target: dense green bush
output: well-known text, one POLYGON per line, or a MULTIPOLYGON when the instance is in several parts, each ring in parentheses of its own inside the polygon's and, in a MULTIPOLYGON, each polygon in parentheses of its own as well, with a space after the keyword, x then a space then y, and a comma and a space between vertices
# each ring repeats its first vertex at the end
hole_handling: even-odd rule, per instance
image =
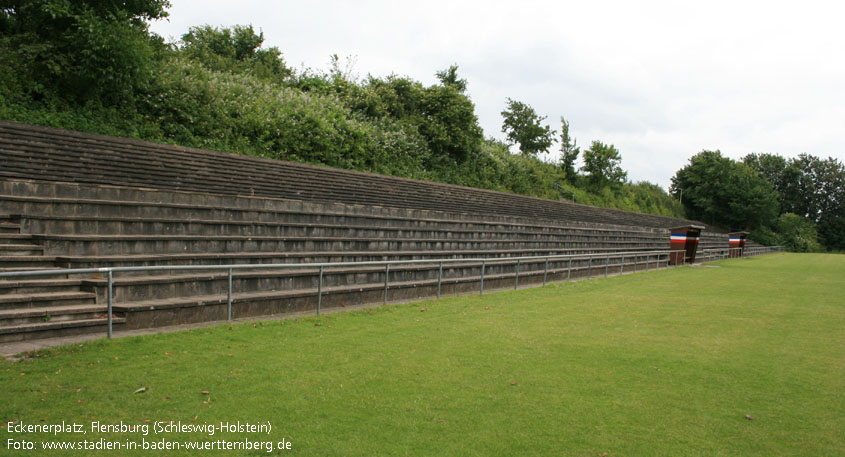
POLYGON ((814 252, 818 251, 822 248, 818 242, 818 236, 815 225, 812 221, 792 213, 785 213, 780 216, 777 221, 776 230, 779 236, 779 243, 791 251, 796 252, 814 252))

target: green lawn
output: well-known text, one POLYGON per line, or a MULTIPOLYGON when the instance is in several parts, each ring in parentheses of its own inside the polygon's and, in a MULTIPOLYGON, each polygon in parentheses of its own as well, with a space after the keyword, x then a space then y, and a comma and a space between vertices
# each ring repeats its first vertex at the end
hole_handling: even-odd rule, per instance
POLYGON ((479 296, 461 297, 294 320, 227 325, 179 333, 100 341, 56 350, 34 359, 0 364, 2 455, 105 455, 478 456, 845 456, 845 255, 779 254, 717 262, 718 267, 689 267, 479 296), (39 450, 42 441, 217 441, 290 441, 290 451, 51 451, 39 450), (271 423, 271 433, 141 433, 93 433, 90 422, 152 425, 161 420, 186 424, 271 423), (22 424, 80 423, 88 434, 18 433, 12 429, 22 424), (10 439, 34 441, 37 451, 6 451, 10 439))

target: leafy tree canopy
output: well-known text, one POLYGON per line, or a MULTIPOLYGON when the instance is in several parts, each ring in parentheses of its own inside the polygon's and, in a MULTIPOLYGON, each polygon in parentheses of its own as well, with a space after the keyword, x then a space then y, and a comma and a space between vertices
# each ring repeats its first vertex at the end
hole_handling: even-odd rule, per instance
POLYGON ((778 212, 777 195, 771 184, 748 166, 721 155, 720 151, 705 151, 692 157, 687 165, 676 173, 672 179, 671 192, 678 198, 683 191, 683 203, 689 217, 722 226, 728 229, 753 229, 765 226, 771 226, 778 212))
POLYGON ((451 65, 448 69, 436 72, 436 76, 444 86, 455 88, 458 92, 463 93, 466 91, 467 85, 466 79, 459 78, 457 74, 458 66, 456 65, 451 65))
POLYGON ((163 47, 161 40, 149 34, 147 21, 167 17, 166 8, 170 6, 167 0, 102 1, 94 0, 5 0, 0 9, 0 53, 6 53, 6 63, 19 66, 17 75, 23 89, 35 97, 56 96, 76 102, 85 102, 95 99, 115 103, 130 100, 151 78, 152 65, 157 47, 163 47))
POLYGON ((443 166, 443 161, 454 163, 464 162, 477 152, 483 139, 483 134, 474 111, 475 107, 471 100, 456 87, 450 84, 427 86, 410 78, 393 75, 383 79, 371 77, 362 87, 351 89, 356 94, 350 100, 354 108, 372 118, 388 117, 399 120, 425 138, 432 152, 431 159, 443 166))
POLYGON ((509 144, 518 144, 521 154, 531 156, 547 151, 552 145, 555 132, 547 125, 541 125, 545 118, 538 115, 530 105, 507 98, 507 108, 501 112, 503 119, 502 133, 506 133, 509 144))
POLYGON ((584 151, 583 156, 584 164, 582 169, 586 174, 587 183, 594 189, 600 189, 606 187, 616 187, 625 182, 627 178, 627 173, 621 168, 621 156, 618 150, 612 145, 607 145, 599 141, 593 141, 590 148, 584 151))
POLYGON ((282 81, 292 76, 292 72, 285 64, 280 50, 276 47, 265 49, 260 48, 264 41, 263 31, 256 34, 252 26, 238 25, 228 28, 218 28, 205 25, 190 28, 188 33, 183 35, 180 50, 182 54, 201 63, 213 70, 237 73, 249 71, 259 78, 273 80, 282 81))
POLYGON ((778 194, 781 214, 793 214, 817 224, 818 236, 829 249, 845 249, 845 165, 833 158, 823 159, 807 154, 801 154, 795 158, 788 159, 772 154, 750 154, 742 160, 771 183, 778 194))
POLYGON ((560 119, 561 123, 560 146, 561 154, 560 165, 565 175, 567 181, 573 182, 576 177, 575 162, 580 152, 576 139, 570 137, 569 131, 570 125, 562 115, 560 119))

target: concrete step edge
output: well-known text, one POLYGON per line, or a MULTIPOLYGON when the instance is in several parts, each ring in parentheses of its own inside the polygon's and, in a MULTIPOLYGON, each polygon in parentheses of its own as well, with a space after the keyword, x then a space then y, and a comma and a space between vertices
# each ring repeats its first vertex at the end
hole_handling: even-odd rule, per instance
POLYGON ((84 299, 96 299, 96 294, 87 292, 42 292, 44 293, 20 294, 10 294, 0 295, 0 304, 17 303, 25 303, 49 301, 75 300, 84 299))
MULTIPOLYGON (((141 223, 182 224, 215 225, 253 226, 312 228, 334 228, 337 224, 323 223, 276 221, 238 220, 214 219, 188 219, 153 217, 145 217, 141 219, 134 217, 122 217, 90 215, 86 216, 63 216, 26 214, 23 219, 56 220, 73 222, 90 221, 109 223, 125 223, 130 224, 141 223)), ((522 224, 504 222, 461 220, 427 220, 408 217, 404 218, 395 217, 391 219, 415 223, 419 222, 434 223, 441 225, 493 225, 518 228, 514 233, 527 234, 567 234, 553 231, 530 231, 524 229, 543 229, 580 232, 584 231, 599 232, 611 234, 622 233, 650 234, 654 236, 659 236, 663 233, 656 233, 654 228, 646 227, 627 226, 623 228, 607 228, 566 225, 522 224)), ((472 229, 468 227, 460 229, 439 228, 432 226, 408 225, 368 225, 352 224, 344 227, 360 230, 373 229, 396 230, 420 230, 449 232, 500 233, 502 229, 472 229)), ((297 214, 325 217, 352 218, 374 218, 367 215, 302 212, 297 214)))
MULTIPOLYGON (((452 250, 448 251, 436 250, 392 251, 311 251, 289 252, 267 252, 263 251, 247 252, 209 253, 211 254, 196 253, 180 254, 176 253, 160 254, 143 254, 92 256, 56 256, 55 261, 74 263, 99 261, 104 264, 113 261, 161 261, 185 259, 189 260, 200 259, 218 259, 222 260, 244 258, 283 258, 316 257, 384 256, 390 257, 429 256, 437 258, 452 258, 456 255, 472 255, 480 258, 492 254, 514 254, 539 252, 535 249, 483 250, 475 249, 471 250, 452 250)), ((582 254, 585 250, 598 254, 619 252, 618 249, 607 248, 595 249, 571 248, 563 248, 561 249, 544 249, 543 252, 554 252, 554 254, 537 254, 541 255, 570 255, 568 254, 557 254, 572 251, 579 251, 575 255, 589 255, 589 252, 582 254)), ((656 250, 648 248, 641 251, 646 252, 656 250)))
POLYGON ((0 250, 39 250, 43 251, 44 249, 43 245, 31 244, 0 244, 0 250))
MULTIPOLYGON (((42 331, 81 327, 87 327, 103 325, 107 325, 107 318, 99 318, 95 319, 90 319, 52 322, 25 324, 21 324, 5 327, 0 327, 0 335, 22 333, 26 333, 42 331)), ((126 319, 122 317, 113 317, 113 324, 124 324, 126 319)))
MULTIPOLYGON (((342 217, 356 217, 368 219, 430 222, 446 224, 503 225, 518 227, 567 228, 578 229, 580 225, 572 225, 573 222, 577 224, 591 223, 591 221, 577 220, 568 222, 560 217, 552 218, 544 218, 543 223, 529 222, 530 217, 522 215, 503 215, 495 216, 521 220, 485 220, 484 217, 494 217, 495 215, 462 211, 452 211, 440 209, 402 208, 411 211, 427 211, 462 216, 456 219, 407 216, 373 215, 339 212, 298 211, 268 208, 255 208, 231 206, 222 207, 218 206, 181 203, 153 202, 76 198, 20 196, 1 194, 0 199, 49 203, 79 203, 97 205, 143 206, 194 209, 205 211, 226 211, 255 212, 269 214, 288 214, 342 217)), ((602 221, 596 223, 602 226, 593 229, 610 231, 621 230, 631 230, 647 232, 662 231, 666 228, 629 223, 625 224, 602 221)), ((184 192, 176 190, 155 189, 146 189, 163 192, 184 192)), ((358 206, 350 203, 325 202, 347 206, 358 206)), ((295 201, 290 199, 269 197, 270 200, 295 201)), ((234 198, 255 198, 240 195, 234 198)), ((202 192, 186 192, 192 194, 206 194, 202 192)), ((141 190, 140 188, 126 187, 133 189, 141 190)))
POLYGON ((105 314, 108 308, 104 305, 72 305, 70 306, 42 307, 4 310, 0 310, 0 319, 34 317, 50 315, 55 316, 60 315, 94 313, 98 312, 105 314))
POLYGON ((78 287, 83 283, 78 279, 57 279, 53 278, 43 279, 18 279, 0 278, 0 288, 8 289, 13 288, 42 287, 78 287))

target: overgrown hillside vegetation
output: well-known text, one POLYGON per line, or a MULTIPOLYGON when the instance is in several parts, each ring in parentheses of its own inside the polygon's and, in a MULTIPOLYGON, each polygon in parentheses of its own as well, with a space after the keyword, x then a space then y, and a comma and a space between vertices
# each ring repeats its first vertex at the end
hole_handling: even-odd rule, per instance
POLYGON ((683 207, 658 186, 650 183, 629 183, 619 164, 619 150, 597 141, 584 151, 585 167, 578 172, 572 165, 580 152, 568 135, 568 124, 562 119, 561 151, 564 159, 559 163, 542 162, 537 155, 552 148, 554 132, 526 105, 509 100, 504 123, 509 138, 522 153, 512 154, 507 143, 484 137, 465 81, 458 76, 456 65, 437 73, 440 83, 430 87, 404 76, 354 78, 335 56, 328 71, 295 71, 287 66, 279 49, 262 47, 263 35, 247 25, 220 29, 207 26, 192 27, 178 43, 167 43, 149 31, 147 22, 166 17, 167 0, 108 3, 89 1, 36 0, 7 3, 0 11, 0 115, 2 119, 147 140, 478 187, 554 199, 567 198, 576 202, 683 218, 683 207))

